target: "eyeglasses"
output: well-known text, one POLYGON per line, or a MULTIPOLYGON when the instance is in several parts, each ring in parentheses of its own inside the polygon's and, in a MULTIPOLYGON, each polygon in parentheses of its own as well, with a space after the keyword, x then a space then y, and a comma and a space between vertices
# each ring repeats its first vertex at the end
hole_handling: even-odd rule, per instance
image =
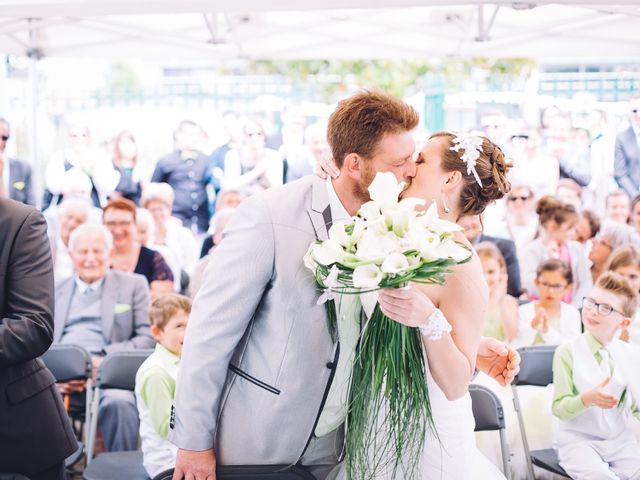
POLYGON ((550 290, 552 291, 559 292, 565 289, 567 287, 566 283, 565 285, 555 284, 551 284, 544 282, 540 281, 539 284, 540 286, 550 290))
POLYGON ((597 308, 597 313, 602 316, 606 316, 610 314, 614 311, 624 316, 624 314, 618 310, 614 309, 611 305, 603 303, 598 303, 590 297, 584 297, 582 303, 582 307, 590 310, 596 308, 597 308))
POLYGON ((246 135, 250 137, 257 136, 263 136, 262 132, 247 132, 246 135))
POLYGON ((9 140, 10 136, 6 135, 2 135, 1 137, 0 135, 0 139, 2 139, 2 141, 7 142, 9 140))
POLYGON ((118 222, 112 221, 107 221, 109 222, 105 222, 105 226, 110 229, 120 227, 129 227, 134 223, 131 221, 122 221, 118 222))
POLYGON ((509 196, 508 199, 511 202, 515 202, 519 200, 524 202, 530 199, 530 196, 509 196))

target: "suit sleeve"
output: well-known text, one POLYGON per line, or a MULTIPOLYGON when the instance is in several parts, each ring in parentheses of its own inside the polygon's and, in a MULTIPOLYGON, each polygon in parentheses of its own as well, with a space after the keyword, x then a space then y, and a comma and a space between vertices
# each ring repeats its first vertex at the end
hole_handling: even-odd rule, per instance
POLYGON ((150 181, 153 183, 159 183, 164 182, 166 181, 165 174, 163 166, 163 162, 161 159, 157 164, 154 170, 150 181))
POLYGON ((36 202, 35 193, 33 185, 32 175, 32 171, 31 167, 27 165, 25 173, 24 187, 26 191, 26 203, 34 207, 36 206, 36 202))
POLYGON ((615 144, 614 161, 614 176, 619 186, 627 192, 631 198, 635 197, 638 193, 638 189, 629 175, 629 167, 622 140, 618 137, 615 144))
POLYGON ((0 367, 21 363, 35 358, 43 354, 51 345, 53 338, 54 284, 51 252, 46 234, 46 223, 43 216, 38 211, 33 211, 28 216, 19 230, 14 242, 6 269, 5 316, 0 324, 0 367))
POLYGON ((514 241, 503 241, 502 244, 503 248, 501 249, 503 254, 507 269, 508 280, 507 293, 515 298, 519 298, 522 288, 520 274, 520 267, 515 245, 514 241))
POLYGON ((150 332, 150 325, 148 316, 149 312, 150 300, 149 288, 146 279, 139 275, 134 275, 133 278, 135 282, 133 287, 132 304, 132 309, 134 328, 133 336, 128 340, 121 342, 113 343, 104 347, 104 351, 108 354, 113 352, 134 349, 138 349, 153 348, 155 343, 150 332))
POLYGON ((250 323, 271 280, 274 270, 274 234, 267 207, 259 194, 243 201, 236 211, 228 226, 223 240, 213 253, 204 274, 202 286, 196 295, 186 332, 176 388, 174 425, 168 439, 182 449, 202 451, 213 447, 217 428, 217 419, 229 364, 234 351, 250 323))

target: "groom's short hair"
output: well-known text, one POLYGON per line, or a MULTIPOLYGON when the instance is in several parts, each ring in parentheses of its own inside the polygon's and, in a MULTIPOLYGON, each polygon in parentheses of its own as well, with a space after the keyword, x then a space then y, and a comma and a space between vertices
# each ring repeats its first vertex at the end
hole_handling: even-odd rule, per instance
POLYGON ((327 133, 327 139, 331 149, 334 161, 338 167, 342 168, 345 157, 351 153, 355 153, 365 158, 369 158, 373 156, 380 141, 387 134, 394 134, 413 130, 419 123, 419 114, 413 107, 389 94, 379 90, 363 90, 339 102, 337 107, 329 118, 327 133))

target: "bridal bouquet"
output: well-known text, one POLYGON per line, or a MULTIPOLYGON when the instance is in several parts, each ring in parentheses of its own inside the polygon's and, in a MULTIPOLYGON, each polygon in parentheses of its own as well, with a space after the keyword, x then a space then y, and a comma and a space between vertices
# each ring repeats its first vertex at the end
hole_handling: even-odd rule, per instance
MULTIPOLYGON (((377 174, 369 189, 371 200, 363 205, 350 223, 338 223, 329 228, 329 240, 313 242, 305 256, 305 265, 314 273, 317 283, 324 291, 318 302, 326 305, 330 330, 335 338, 337 321, 336 301, 341 294, 360 294, 364 306, 370 293, 383 288, 401 288, 410 282, 443 284, 450 267, 468 261, 471 251, 453 240, 453 233, 462 229, 452 222, 439 219, 435 202, 425 211, 417 211, 416 207, 427 202, 416 198, 398 199, 405 183, 398 183, 391 172, 377 174)), ((392 467, 393 477, 400 467, 409 478, 415 478, 427 429, 433 426, 420 333, 418 329, 405 326, 386 317, 376 303, 360 335, 351 378, 346 435, 346 461, 348 478, 373 478, 378 469, 392 467)))

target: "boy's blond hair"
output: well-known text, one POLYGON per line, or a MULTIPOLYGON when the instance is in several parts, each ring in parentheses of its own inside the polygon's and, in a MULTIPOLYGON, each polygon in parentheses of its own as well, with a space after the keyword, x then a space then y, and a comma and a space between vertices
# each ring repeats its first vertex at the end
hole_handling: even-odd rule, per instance
POLYGON ((165 328, 172 316, 181 311, 183 311, 190 315, 192 304, 191 300, 187 297, 176 293, 170 293, 161 296, 153 301, 151 304, 149 312, 149 318, 151 325, 156 325, 161 331, 165 328))
POLYGON ((617 296, 623 297, 624 301, 622 307, 622 313, 626 316, 624 317, 632 318, 636 311, 638 303, 638 295, 623 276, 611 271, 609 271, 602 274, 597 280, 595 286, 601 289, 609 292, 617 296))

